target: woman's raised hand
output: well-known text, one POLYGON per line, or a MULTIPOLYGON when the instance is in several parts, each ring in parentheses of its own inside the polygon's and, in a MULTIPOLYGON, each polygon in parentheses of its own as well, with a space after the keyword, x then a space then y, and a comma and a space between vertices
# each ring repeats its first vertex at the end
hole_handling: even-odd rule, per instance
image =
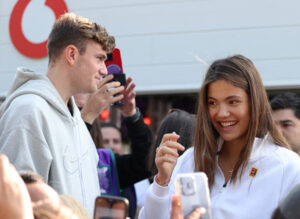
POLYGON ((181 137, 174 132, 173 133, 169 133, 164 135, 161 142, 160 146, 156 149, 156 154, 155 161, 158 171, 158 173, 155 179, 158 184, 162 186, 167 186, 170 180, 172 173, 177 161, 178 155, 179 157, 178 150, 182 151, 186 148, 176 141, 181 137))

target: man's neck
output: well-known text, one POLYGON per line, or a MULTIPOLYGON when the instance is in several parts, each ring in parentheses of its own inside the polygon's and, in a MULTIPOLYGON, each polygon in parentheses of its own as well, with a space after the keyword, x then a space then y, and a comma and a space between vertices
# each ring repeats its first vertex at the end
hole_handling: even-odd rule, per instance
POLYGON ((72 95, 71 89, 70 82, 67 76, 66 72, 67 70, 59 65, 55 65, 53 66, 49 66, 47 74, 47 76, 54 86, 62 98, 66 105, 67 105, 72 95))

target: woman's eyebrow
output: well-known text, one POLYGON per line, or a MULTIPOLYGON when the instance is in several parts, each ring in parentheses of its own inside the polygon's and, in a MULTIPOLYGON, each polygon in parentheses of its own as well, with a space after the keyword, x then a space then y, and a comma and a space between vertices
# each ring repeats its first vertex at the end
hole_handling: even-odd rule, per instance
MULTIPOLYGON (((233 95, 226 97, 225 100, 236 98, 242 99, 241 98, 243 97, 240 96, 233 95)), ((212 99, 216 100, 216 98, 209 96, 208 95, 208 99, 212 99)))

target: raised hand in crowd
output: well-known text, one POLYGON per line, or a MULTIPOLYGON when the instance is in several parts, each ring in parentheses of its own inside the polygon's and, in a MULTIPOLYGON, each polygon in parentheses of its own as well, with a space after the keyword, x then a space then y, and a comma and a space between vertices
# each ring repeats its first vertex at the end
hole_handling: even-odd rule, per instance
POLYGON ((123 105, 120 109, 123 115, 123 116, 128 117, 134 115, 136 112, 136 103, 135 96, 136 98, 136 93, 134 90, 134 89, 136 86, 136 84, 131 81, 133 81, 132 77, 127 78, 127 79, 124 91, 122 93, 123 95, 123 99, 121 99, 123 105))
POLYGON ((158 171, 158 173, 155 179, 158 184, 162 186, 167 186, 169 183, 172 173, 177 161, 178 155, 179 157, 178 150, 182 151, 186 148, 176 141, 181 137, 174 132, 173 133, 167 134, 164 135, 162 141, 160 145, 156 150, 156 156, 155 161, 158 171))
MULTIPOLYGON (((183 214, 180 202, 180 197, 177 195, 173 195, 172 198, 172 207, 170 219, 184 219, 184 215, 183 214)), ((191 214, 186 217, 185 218, 186 219, 198 219, 203 215, 207 212, 206 211, 205 208, 196 208, 191 214)))
POLYGON ((0 218, 3 219, 33 219, 33 215, 30 197, 26 187, 23 181, 16 170, 14 166, 11 164, 6 156, 1 154, 0 157, 0 213, 1 211, 0 218))
POLYGON ((84 121, 90 124, 92 124, 94 120, 98 117, 101 112, 111 104, 118 101, 122 100, 124 96, 122 93, 123 89, 124 91, 124 86, 120 86, 120 82, 115 81, 109 82, 113 79, 113 75, 108 75, 100 81, 98 86, 98 90, 96 92, 89 94, 84 94, 82 95, 86 95, 86 99, 82 106, 81 115, 84 121), (117 95, 115 95, 119 93, 121 94, 117 95))

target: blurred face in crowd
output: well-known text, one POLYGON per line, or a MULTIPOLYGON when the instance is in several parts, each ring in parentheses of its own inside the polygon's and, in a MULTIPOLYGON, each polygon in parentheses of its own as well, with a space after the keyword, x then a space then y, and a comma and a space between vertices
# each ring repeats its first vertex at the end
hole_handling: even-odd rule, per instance
POLYGON ((123 152, 123 147, 122 143, 121 134, 118 130, 112 127, 102 127, 101 130, 103 138, 103 147, 106 148, 111 148, 114 153, 118 154, 122 154, 123 152))
POLYGON ((27 189, 30 195, 31 200, 32 202, 36 202, 42 200, 46 200, 44 199, 50 200, 54 203, 58 204, 60 203, 60 199, 57 192, 51 187, 45 183, 43 182, 33 182, 35 183, 30 183, 26 184, 27 189))
POLYGON ((288 142, 291 145, 292 149, 300 155, 300 121, 295 115, 293 110, 291 109, 277 109, 279 110, 274 110, 272 113, 277 127, 288 142))

